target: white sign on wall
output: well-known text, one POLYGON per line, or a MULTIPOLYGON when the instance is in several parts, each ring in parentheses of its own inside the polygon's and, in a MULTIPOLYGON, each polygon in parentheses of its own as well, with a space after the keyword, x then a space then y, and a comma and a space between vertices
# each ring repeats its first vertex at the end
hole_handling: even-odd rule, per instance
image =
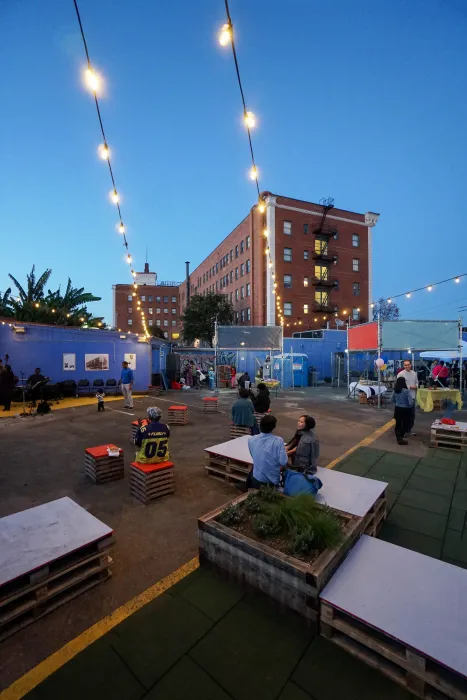
POLYGON ((63 353, 63 370, 66 371, 75 371, 76 369, 76 355, 73 353, 63 353))
POLYGON ((135 371, 136 369, 136 354, 134 353, 128 353, 124 354, 124 361, 128 362, 129 367, 133 370, 135 371))

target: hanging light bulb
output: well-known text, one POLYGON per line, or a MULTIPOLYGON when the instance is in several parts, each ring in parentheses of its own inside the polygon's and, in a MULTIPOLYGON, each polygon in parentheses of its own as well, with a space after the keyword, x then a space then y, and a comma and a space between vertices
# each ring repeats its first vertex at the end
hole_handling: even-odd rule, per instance
POLYGON ((137 289, 137 284, 135 284, 133 285, 134 289, 137 289))
POLYGON ((269 247, 266 247, 265 252, 266 255, 268 255, 270 251, 269 247))
POLYGON ((371 303, 370 305, 370 309, 371 307, 373 310, 374 306, 374 303, 371 303))
POLYGON ((36 302, 38 303, 35 303, 35 307, 38 308, 40 307, 40 303, 36 302))
POLYGON ((460 282, 460 278, 458 277, 456 277, 454 281, 458 284, 460 282))
POLYGON ((387 303, 390 304, 392 303, 392 299, 390 297, 388 300, 387 298, 387 303))
POLYGON ((230 24, 224 24, 221 28, 218 37, 219 42, 221 46, 225 46, 232 41, 232 30, 230 24))
POLYGON ((122 221, 121 220, 117 227, 119 233, 124 234, 125 232, 125 227, 122 221))
POLYGON ((267 238, 269 235, 269 231, 267 228, 263 230, 263 235, 267 238))
POLYGON ((412 297, 411 296, 411 293, 407 293, 406 296, 408 298, 412 297))
POLYGON ((250 179, 255 180, 259 179, 258 178, 258 170, 256 166, 252 166, 249 172, 250 179))
POLYGON ((85 319, 82 317, 80 318, 80 322, 84 322, 85 319))
MULTIPOLYGON (((136 273, 133 269, 131 272, 131 273, 134 278, 136 277, 136 273)), ((133 285, 136 287, 137 287, 137 285, 133 285)))
POLYGON ((112 201, 114 204, 118 204, 120 200, 117 192, 115 188, 110 194, 110 197, 112 201))
POLYGON ((100 157, 104 160, 108 160, 110 156, 110 151, 106 143, 99 145, 98 149, 98 153, 100 157))
POLYGON ((246 127, 250 129, 255 127, 256 125, 256 117, 254 113, 250 111, 246 111, 244 114, 244 122, 246 127))
POLYGON ((271 269, 273 265, 272 266, 272 262, 269 262, 269 269, 271 269))
POLYGON ((432 285, 430 285, 427 287, 427 291, 431 292, 433 288, 432 285))
POLYGON ((85 71, 84 77, 86 84, 92 92, 97 93, 100 87, 101 81, 100 77, 95 71, 88 67, 85 71))
POLYGON ((260 201, 258 205, 258 209, 260 213, 264 213, 266 209, 266 206, 264 202, 262 201, 260 201))

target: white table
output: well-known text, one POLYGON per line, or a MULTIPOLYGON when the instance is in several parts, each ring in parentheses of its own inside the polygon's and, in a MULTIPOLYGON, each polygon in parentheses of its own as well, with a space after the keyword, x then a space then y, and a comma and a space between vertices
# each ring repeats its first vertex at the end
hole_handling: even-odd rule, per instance
POLYGON ((389 543, 363 535, 334 575, 320 595, 320 600, 355 618, 467 677, 467 570, 389 543))
MULTIPOLYGON (((318 467, 317 474, 323 484, 315 499, 319 503, 326 504, 333 508, 361 517, 366 515, 387 487, 387 483, 318 467)), ((249 436, 245 436, 206 448, 206 452, 223 456, 249 465, 253 463, 248 447, 249 436)))
POLYGON ((354 395, 360 391, 364 392, 369 399, 373 395, 371 391, 372 390, 374 391, 374 395, 377 396, 380 394, 384 394, 387 390, 387 387, 383 385, 369 385, 361 384, 357 382, 352 382, 349 386, 349 395, 353 394, 354 395))
POLYGON ((111 535, 112 529, 100 521, 69 498, 65 497, 0 519, 0 586, 30 572, 40 568, 63 556, 111 535))

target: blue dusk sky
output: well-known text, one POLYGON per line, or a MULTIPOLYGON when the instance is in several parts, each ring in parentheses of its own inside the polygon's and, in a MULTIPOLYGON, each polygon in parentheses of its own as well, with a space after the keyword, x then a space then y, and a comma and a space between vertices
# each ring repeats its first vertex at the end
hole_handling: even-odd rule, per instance
MULTIPOLYGON (((467 272, 465 204, 467 185, 467 2, 457 0, 229 0, 248 107, 259 116, 254 142, 262 189, 309 201, 332 196, 336 206, 358 212, 375 211, 382 215, 374 231, 374 296, 389 296, 467 272)), ((254 185, 248 178, 249 154, 231 51, 217 45, 217 30, 225 20, 223 0, 133 0, 79 0, 92 62, 106 79, 101 107, 135 267, 142 270, 147 247, 150 266, 162 280, 183 280, 186 259, 195 267, 245 216, 255 201, 254 185)), ((81 74, 85 61, 72 0, 0 0, 0 201, 1 221, 0 290, 6 290, 9 271, 22 281, 34 262, 38 271, 52 267, 51 288, 71 281, 103 297, 91 310, 111 321, 112 285, 130 280, 116 226, 116 212, 108 197, 110 182, 106 164, 96 156, 101 139, 93 99, 82 85, 81 74)), ((450 283, 400 302, 404 318, 459 318, 459 307, 467 303, 467 277, 459 284, 450 283)))

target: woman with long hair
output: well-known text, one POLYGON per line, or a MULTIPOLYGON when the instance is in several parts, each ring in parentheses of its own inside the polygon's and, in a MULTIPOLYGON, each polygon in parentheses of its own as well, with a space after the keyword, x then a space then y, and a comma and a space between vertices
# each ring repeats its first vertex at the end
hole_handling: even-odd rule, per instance
POLYGON ((406 434, 410 432, 412 423, 412 417, 414 401, 407 386, 405 377, 398 376, 394 387, 394 391, 392 399, 395 404, 394 419, 395 417, 395 433, 397 441, 399 445, 406 445, 409 443, 404 438, 406 434))
POLYGON ((316 424, 314 417, 305 414, 301 416, 298 421, 297 430, 293 438, 286 445, 286 452, 291 462, 293 469, 308 474, 315 474, 317 470, 317 460, 319 456, 319 441, 313 431, 316 424))

